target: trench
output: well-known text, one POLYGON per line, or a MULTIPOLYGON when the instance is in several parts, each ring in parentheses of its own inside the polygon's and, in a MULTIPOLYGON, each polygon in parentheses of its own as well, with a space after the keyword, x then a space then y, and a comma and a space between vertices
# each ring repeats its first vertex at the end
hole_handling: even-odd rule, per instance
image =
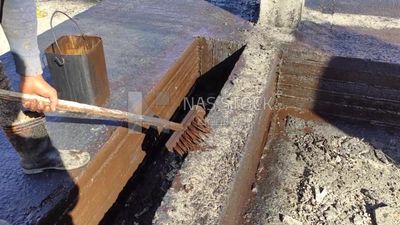
POLYGON ((290 46, 285 48, 278 68, 276 83, 275 101, 263 152, 253 186, 248 188, 252 189, 252 195, 243 210, 243 218, 238 224, 302 223, 309 224, 377 224, 379 211, 388 206, 399 206, 400 199, 394 196, 400 193, 399 184, 391 182, 400 176, 399 166, 400 162, 400 113, 400 65, 365 60, 361 59, 333 56, 311 49, 290 46), (316 198, 324 189, 327 193, 322 200, 316 198), (331 144, 340 142, 340 145, 331 144))
MULTIPOLYGON (((165 148, 165 144, 170 136, 168 133, 159 133, 155 128, 151 128, 146 131, 146 136, 141 148, 147 153, 144 160, 137 170, 130 179, 114 204, 105 215, 100 224, 104 225, 117 224, 152 224, 152 220, 166 193, 171 186, 173 180, 185 160, 185 156, 181 156, 175 153, 171 153, 165 148)), ((199 56, 191 63, 198 64, 200 76, 173 115, 170 120, 176 122, 181 122, 189 110, 192 105, 202 105, 206 110, 207 114, 212 108, 215 101, 244 49, 243 45, 233 42, 219 40, 200 38, 196 39, 198 46, 193 51, 199 51, 199 56)))

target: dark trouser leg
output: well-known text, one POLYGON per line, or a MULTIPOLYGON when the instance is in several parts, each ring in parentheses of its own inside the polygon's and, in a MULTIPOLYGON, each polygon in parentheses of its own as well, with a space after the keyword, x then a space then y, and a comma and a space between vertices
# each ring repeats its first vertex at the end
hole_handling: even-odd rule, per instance
MULTIPOLYGON (((21 159, 22 168, 27 169, 36 168, 48 164, 48 161, 58 156, 58 152, 52 145, 46 129, 44 114, 29 112, 23 112, 21 103, 2 100, 0 100, 0 124, 5 132, 10 142, 18 153, 21 159)), ((8 80, 4 73, 2 65, 0 63, 0 88, 2 89, 11 90, 10 85, 8 80)))
MULTIPOLYGON (((0 124, 5 132, 9 140, 21 158, 21 165, 25 173, 30 174, 40 173, 48 169, 69 170, 79 168, 84 166, 90 161, 90 157, 89 153, 77 150, 57 150, 52 144, 47 131, 44 114, 42 114, 31 112, 23 112, 22 104, 20 103, 5 101, 0 99, 0 124)), ((9 82, 4 73, 1 63, 0 64, 0 88, 10 90, 9 82)))

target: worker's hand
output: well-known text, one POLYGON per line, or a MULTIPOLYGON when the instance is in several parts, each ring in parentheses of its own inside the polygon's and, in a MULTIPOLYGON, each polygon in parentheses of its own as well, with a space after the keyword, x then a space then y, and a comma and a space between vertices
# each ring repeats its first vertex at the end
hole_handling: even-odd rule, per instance
POLYGON ((23 104, 24 107, 37 112, 46 112, 55 111, 58 101, 57 91, 51 86, 43 79, 42 75, 36 76, 21 76, 20 89, 21 93, 32 94, 37 95, 42 97, 49 98, 51 104, 49 105, 35 100, 29 101, 24 101, 23 104))

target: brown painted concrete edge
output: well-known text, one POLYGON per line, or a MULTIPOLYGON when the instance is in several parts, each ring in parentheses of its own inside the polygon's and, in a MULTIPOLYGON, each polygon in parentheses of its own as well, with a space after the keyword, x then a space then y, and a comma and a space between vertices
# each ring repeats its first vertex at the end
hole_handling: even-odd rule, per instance
MULTIPOLYGON (((247 139, 247 141, 244 147, 244 156, 240 163, 236 177, 233 183, 233 187, 229 195, 224 208, 220 217, 219 224, 224 225, 241 224, 243 211, 248 200, 251 194, 251 187, 255 181, 255 177, 259 164, 263 149, 266 143, 266 139, 271 123, 273 109, 268 107, 264 109, 259 111, 255 121, 253 122, 254 126, 247 139)), ((265 89, 261 101, 267 100, 272 107, 274 105, 275 93, 277 82, 277 69, 281 59, 281 52, 276 51, 273 60, 271 60, 270 71, 266 71, 266 77, 268 77, 267 87, 265 89)))
MULTIPOLYGON (((141 149, 141 145, 144 138, 144 134, 131 132, 128 128, 117 128, 113 133, 111 137, 103 146, 97 155, 89 165, 84 173, 75 179, 75 184, 79 190, 79 196, 74 199, 68 199, 69 205, 62 216, 57 216, 60 212, 52 211, 49 216, 42 220, 42 224, 64 224, 67 220, 72 219, 73 224, 98 224, 106 212, 113 204, 126 183, 142 162, 147 154, 141 149), (58 221, 49 221, 54 219, 58 221)), ((163 118, 170 118, 195 82, 200 75, 198 50, 199 40, 197 37, 186 49, 181 56, 167 72, 163 78, 145 97, 142 110, 148 115, 157 115, 163 118), (176 99, 166 106, 162 107, 157 107, 157 93, 161 92, 170 93, 176 99), (188 70, 180 68, 183 65, 193 65, 193 60, 196 60, 195 66, 188 70), (176 82, 181 80, 187 81, 178 83, 176 82), (175 78, 180 76, 180 80, 175 78)))

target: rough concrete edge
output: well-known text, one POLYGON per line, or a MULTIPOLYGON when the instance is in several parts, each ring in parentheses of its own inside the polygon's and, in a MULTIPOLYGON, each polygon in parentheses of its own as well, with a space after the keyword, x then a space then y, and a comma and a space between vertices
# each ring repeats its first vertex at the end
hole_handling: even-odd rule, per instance
POLYGON ((266 71, 267 77, 267 82, 261 99, 259 104, 264 107, 259 109, 258 114, 255 118, 251 132, 247 138, 244 148, 244 152, 241 160, 239 163, 239 168, 233 183, 231 191, 228 195, 226 203, 221 215, 219 224, 228 225, 239 224, 241 220, 241 216, 243 212, 243 207, 246 203, 251 193, 251 186, 255 180, 255 176, 266 140, 271 122, 272 107, 273 107, 275 99, 275 91, 277 83, 277 70, 281 57, 281 51, 276 50, 271 58, 269 67, 269 71, 266 71))
POLYGON ((220 220, 224 208, 227 204, 227 200, 233 188, 232 184, 237 174, 239 163, 243 157, 244 148, 249 134, 253 132, 254 124, 259 113, 254 110, 235 110, 223 103, 220 98, 240 97, 245 98, 262 97, 266 90, 268 77, 264 74, 268 73, 270 64, 276 60, 276 53, 280 46, 272 40, 272 44, 263 37, 257 36, 254 40, 252 37, 236 65, 216 102, 221 108, 217 107, 211 111, 207 119, 211 123, 226 119, 227 124, 223 126, 211 126, 215 133, 205 141, 205 145, 210 147, 210 151, 189 155, 180 172, 175 179, 171 188, 164 197, 164 199, 153 220, 153 224, 217 224, 220 220), (226 140, 220 141, 224 136, 226 140), (223 168, 229 169, 225 172, 223 168), (193 190, 195 185, 199 186, 193 190), (228 145, 223 147, 224 143, 228 145))

